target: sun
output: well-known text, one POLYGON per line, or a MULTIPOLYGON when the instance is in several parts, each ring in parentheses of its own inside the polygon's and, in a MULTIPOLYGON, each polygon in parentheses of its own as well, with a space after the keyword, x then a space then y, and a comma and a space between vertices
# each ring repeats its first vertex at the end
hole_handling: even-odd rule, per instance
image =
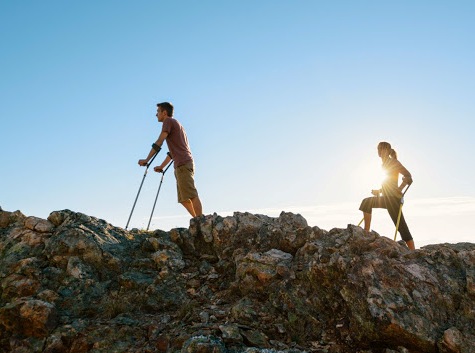
POLYGON ((367 190, 375 189, 379 189, 387 177, 387 173, 385 171, 382 167, 380 160, 373 158, 369 158, 360 161, 357 165, 354 171, 353 178, 353 182, 355 186, 359 189, 361 188, 367 190))

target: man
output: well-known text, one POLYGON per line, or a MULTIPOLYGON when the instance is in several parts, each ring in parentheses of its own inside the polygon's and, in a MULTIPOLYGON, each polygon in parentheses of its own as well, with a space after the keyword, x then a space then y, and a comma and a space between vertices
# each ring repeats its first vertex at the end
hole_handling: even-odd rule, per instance
POLYGON ((149 161, 161 148, 164 141, 167 142, 169 153, 161 165, 154 168, 155 172, 162 172, 168 163, 173 159, 177 184, 178 202, 183 205, 192 217, 202 216, 202 205, 196 188, 194 184, 194 164, 187 137, 185 130, 177 120, 173 118, 173 112, 174 108, 172 104, 167 102, 157 104, 157 112, 156 116, 162 124, 162 130, 156 142, 154 143, 146 159, 139 160, 138 164, 145 167, 149 161))

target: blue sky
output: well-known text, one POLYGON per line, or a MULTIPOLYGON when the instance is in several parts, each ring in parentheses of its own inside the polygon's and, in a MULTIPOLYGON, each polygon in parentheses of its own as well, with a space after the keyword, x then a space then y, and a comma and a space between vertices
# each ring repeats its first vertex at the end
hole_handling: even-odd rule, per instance
MULTIPOLYGON (((124 227, 144 171, 136 162, 147 155, 161 128, 154 115, 157 101, 171 101, 175 106, 175 116, 187 130, 196 165, 196 181, 205 213, 229 214, 248 211, 276 216, 283 210, 302 214, 310 224, 327 229, 360 222, 359 202, 379 185, 379 164, 376 149, 378 141, 389 140, 415 179, 403 206, 417 245, 438 242, 474 241, 471 220, 475 217, 474 120, 475 72, 474 25, 475 3, 468 1, 434 1, 42 1, 0 1, 0 67, 1 165, 0 206, 6 210, 20 210, 26 214, 45 218, 54 210, 69 209, 102 218, 115 225, 124 227)), ((176 201, 175 181, 171 172, 166 174, 151 227, 165 229, 188 225, 187 213, 176 201)), ((149 171, 130 226, 146 228, 161 175, 149 171)), ((391 237, 394 227, 386 213, 375 213, 373 229, 391 237)))

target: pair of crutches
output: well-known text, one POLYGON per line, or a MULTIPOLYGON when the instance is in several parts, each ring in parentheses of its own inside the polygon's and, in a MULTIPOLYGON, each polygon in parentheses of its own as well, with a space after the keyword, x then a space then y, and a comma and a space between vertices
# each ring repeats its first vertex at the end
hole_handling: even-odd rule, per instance
MULTIPOLYGON (((130 214, 125 228, 127 230, 129 223, 136 205, 142 187, 150 165, 158 154, 159 150, 151 159, 147 164, 146 167, 140 186, 137 194, 130 214)), ((174 160, 171 160, 164 170, 163 170, 161 178, 158 189, 153 206, 146 230, 148 231, 150 226, 151 220, 152 219, 156 204, 161 187, 163 182, 164 176, 166 172, 172 164, 174 160)))
MULTIPOLYGON (((404 192, 402 194, 400 201, 400 203, 398 215, 394 237, 394 241, 396 241, 397 235, 398 230, 402 213, 402 209, 404 202, 404 196, 410 186, 410 184, 408 184, 405 188, 404 192)), ((364 220, 364 216, 361 221, 358 224, 359 227, 364 220)))

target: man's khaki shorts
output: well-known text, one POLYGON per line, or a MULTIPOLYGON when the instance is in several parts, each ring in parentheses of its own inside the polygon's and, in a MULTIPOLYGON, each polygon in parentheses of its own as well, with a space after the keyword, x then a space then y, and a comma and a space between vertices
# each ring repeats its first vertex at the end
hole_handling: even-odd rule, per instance
POLYGON ((177 183, 177 188, 178 202, 181 203, 190 199, 192 199, 198 196, 197 190, 194 184, 194 166, 193 162, 189 162, 185 164, 176 168, 175 171, 175 175, 177 183))

